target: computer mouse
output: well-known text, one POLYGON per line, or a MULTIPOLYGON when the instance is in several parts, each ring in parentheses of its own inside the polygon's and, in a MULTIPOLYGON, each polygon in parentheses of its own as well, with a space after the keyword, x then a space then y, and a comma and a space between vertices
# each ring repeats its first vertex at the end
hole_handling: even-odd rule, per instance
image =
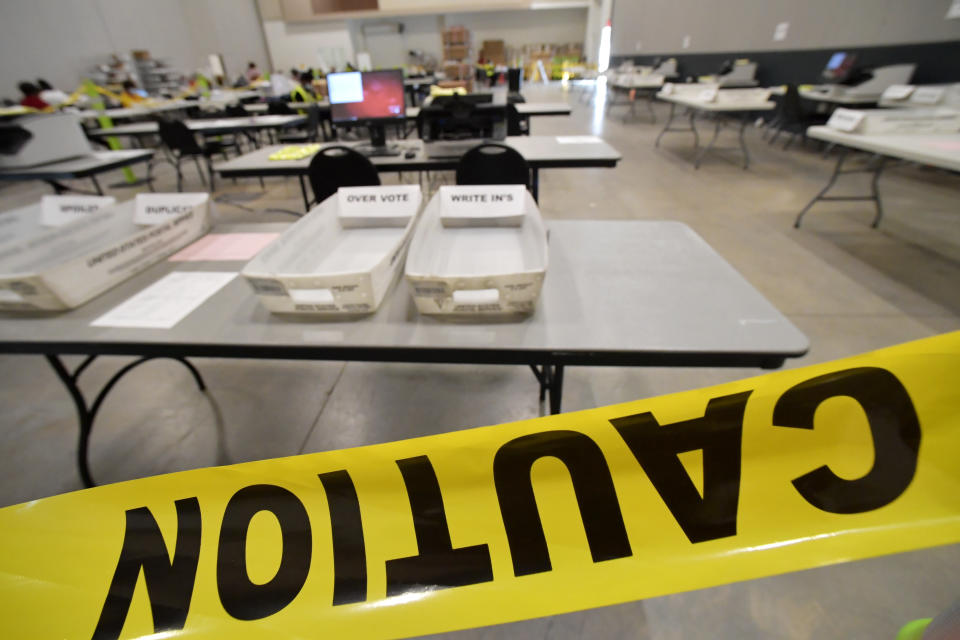
POLYGON ((404 158, 409 159, 413 159, 416 155, 416 151, 411 149, 412 150, 407 150, 404 154, 404 158))

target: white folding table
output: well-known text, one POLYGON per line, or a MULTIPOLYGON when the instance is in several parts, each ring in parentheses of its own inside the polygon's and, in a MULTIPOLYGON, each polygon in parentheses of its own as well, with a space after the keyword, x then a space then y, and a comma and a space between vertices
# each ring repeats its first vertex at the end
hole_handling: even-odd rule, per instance
POLYGON ((695 96, 667 94, 662 91, 656 97, 671 104, 670 114, 667 122, 655 141, 655 147, 659 147, 661 138, 668 132, 692 132, 694 136, 694 167, 698 168, 705 155, 713 149, 724 123, 724 116, 739 116, 738 140, 743 156, 743 168, 748 169, 750 159, 744 135, 745 130, 751 119, 751 115, 760 111, 769 111, 776 107, 774 101, 720 100, 719 96, 714 100, 705 100, 695 96), (699 146, 699 136, 695 124, 697 113, 705 113, 714 116, 715 124, 714 134, 707 146, 697 153, 699 146), (682 128, 670 127, 674 120, 677 106, 687 107, 689 115, 689 127, 682 128))
POLYGON ((840 146, 837 163, 827 184, 799 213, 793 226, 798 229, 804 216, 818 201, 854 201, 865 200, 874 202, 876 213, 871 226, 876 228, 882 219, 883 211, 878 186, 878 182, 889 158, 898 159, 960 172, 960 133, 915 135, 910 134, 890 135, 847 133, 825 126, 815 126, 807 129, 807 136, 840 146), (841 196, 829 196, 825 195, 835 184, 839 176, 852 173, 871 173, 871 190, 869 195, 841 196), (851 149, 875 154, 874 160, 863 167, 842 169, 851 149))

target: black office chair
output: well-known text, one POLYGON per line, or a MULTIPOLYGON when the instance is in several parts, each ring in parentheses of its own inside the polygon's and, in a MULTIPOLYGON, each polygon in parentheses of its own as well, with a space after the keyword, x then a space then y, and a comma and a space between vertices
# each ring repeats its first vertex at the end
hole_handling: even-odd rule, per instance
POLYGON ((825 124, 828 118, 825 114, 818 114, 806 112, 803 108, 799 93, 795 84, 787 84, 785 92, 781 99, 779 109, 773 125, 775 130, 768 143, 772 145, 782 132, 790 133, 790 137, 784 146, 784 151, 790 146, 798 134, 806 141, 806 131, 809 126, 821 125, 825 124))
POLYGON ((518 111, 514 103, 507 104, 507 135, 511 136, 524 135, 529 135, 529 119, 521 116, 518 111))
POLYGON ((219 141, 213 140, 205 141, 202 145, 198 143, 194 135, 182 121, 158 119, 159 135, 168 152, 165 159, 173 165, 177 174, 177 190, 182 192, 182 174, 180 166, 183 159, 187 157, 193 157, 202 183, 206 186, 206 180, 198 160, 201 156, 205 159, 210 178, 210 191, 214 191, 214 176, 211 159, 214 154, 222 154, 226 159, 225 147, 219 141))
POLYGON ((379 186, 381 182, 376 168, 367 157, 348 147, 339 145, 322 148, 313 158, 308 168, 308 177, 314 196, 314 203, 320 203, 335 193, 340 186, 379 186))
POLYGON ((456 184, 461 185, 513 184, 522 184, 529 189, 530 185, 530 170, 526 159, 516 150, 506 145, 493 143, 484 143, 471 149, 461 157, 456 172, 456 184))
POLYGON ((268 102, 267 113, 271 115, 295 115, 295 113, 287 104, 287 100, 272 100, 268 102))

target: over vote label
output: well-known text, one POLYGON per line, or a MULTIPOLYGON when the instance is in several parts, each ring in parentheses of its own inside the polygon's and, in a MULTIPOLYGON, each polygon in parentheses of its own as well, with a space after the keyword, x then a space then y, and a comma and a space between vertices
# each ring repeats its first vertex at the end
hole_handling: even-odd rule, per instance
POLYGON ((362 187, 341 187, 337 193, 340 216, 377 216, 386 214, 399 216, 415 214, 419 208, 422 196, 419 185, 400 185, 396 186, 362 187))
POLYGON ((960 540, 960 389, 960 334, 956 332, 833 362, 775 373, 713 387, 585 411, 365 447, 171 474, 100 487, 0 510, 0 582, 5 610, 0 620, 1 637, 191 637, 405 637, 573 611, 960 540))
POLYGON ((114 197, 87 196, 62 196, 48 195, 41 198, 41 212, 40 221, 43 226, 54 227, 75 221, 109 206, 113 206, 116 202, 114 197))

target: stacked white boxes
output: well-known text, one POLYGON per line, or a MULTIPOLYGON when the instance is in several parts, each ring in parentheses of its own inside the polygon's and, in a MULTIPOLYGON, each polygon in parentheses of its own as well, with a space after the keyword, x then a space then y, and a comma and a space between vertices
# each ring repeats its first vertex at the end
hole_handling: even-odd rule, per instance
POLYGON ((59 206, 56 200, 46 200, 47 208, 87 210, 73 221, 52 223, 41 202, 0 215, 0 310, 12 311, 59 310, 74 308, 158 262, 205 234, 210 228, 209 194, 150 194, 172 205, 165 216, 157 216, 144 225, 137 220, 144 210, 143 203, 132 200, 112 205, 100 198, 89 198, 86 205, 83 198, 65 196, 62 201, 71 204, 59 206))

